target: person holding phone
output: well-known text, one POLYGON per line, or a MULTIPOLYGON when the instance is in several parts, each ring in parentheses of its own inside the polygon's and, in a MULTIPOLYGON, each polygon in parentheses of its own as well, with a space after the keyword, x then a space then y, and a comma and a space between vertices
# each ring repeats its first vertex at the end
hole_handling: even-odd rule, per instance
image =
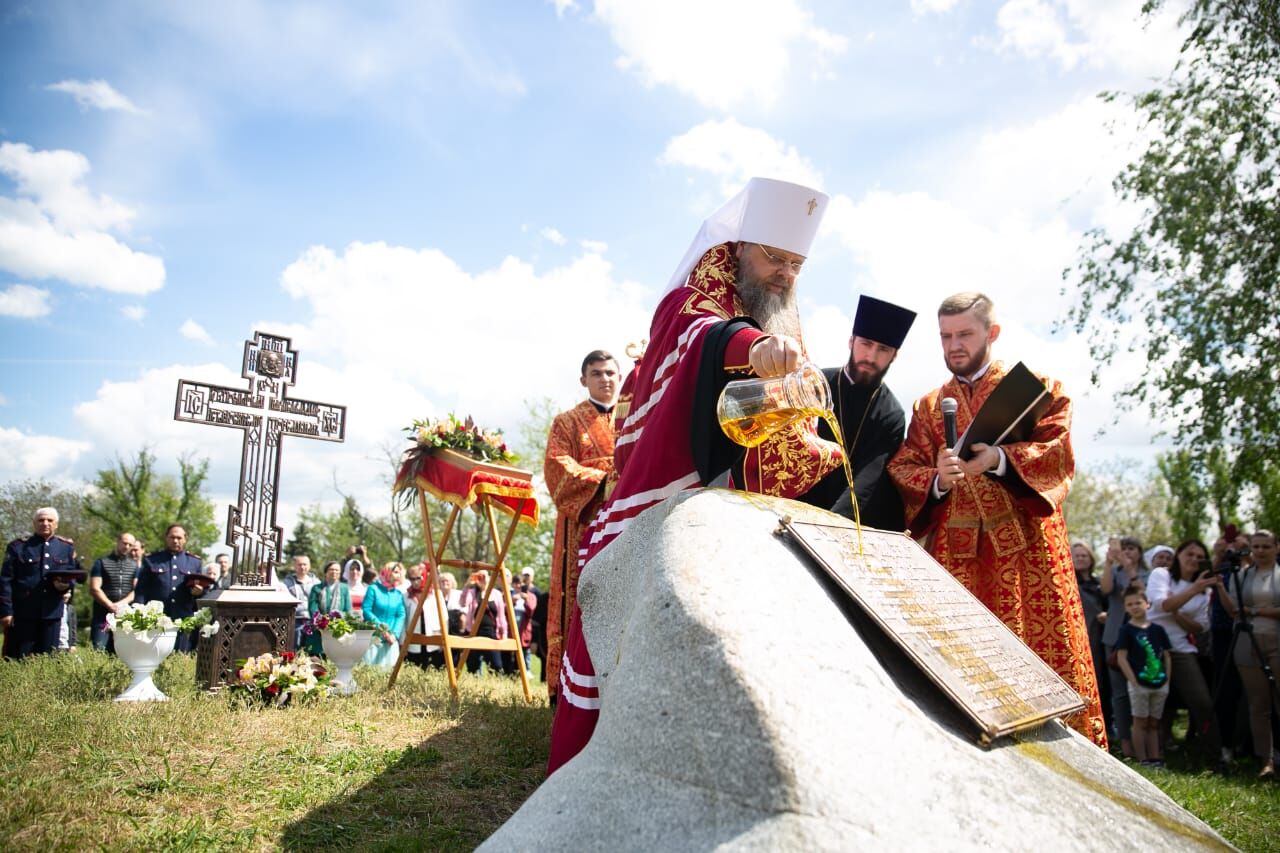
POLYGON ((1152 569, 1147 581, 1147 592, 1150 605, 1149 616, 1152 622, 1164 628, 1170 639, 1173 690, 1191 713, 1190 729, 1196 732, 1201 763, 1220 769, 1222 764, 1220 731, 1213 711, 1212 692, 1199 665, 1196 635, 1207 635, 1210 625, 1210 596, 1227 596, 1221 576, 1214 572, 1207 546, 1198 539, 1187 539, 1175 549, 1172 567, 1152 569))
MULTIPOLYGON (((1103 644, 1109 653, 1114 652, 1126 617, 1124 606, 1124 590, 1136 584, 1145 590, 1150 571, 1144 560, 1142 545, 1138 539, 1128 536, 1113 536, 1110 540, 1105 559, 1106 568, 1100 577, 1099 587, 1108 602, 1103 634, 1103 644)), ((1131 738, 1132 718, 1126 678, 1109 656, 1109 675, 1114 735, 1120 739, 1122 754, 1130 758, 1138 757, 1131 738)))

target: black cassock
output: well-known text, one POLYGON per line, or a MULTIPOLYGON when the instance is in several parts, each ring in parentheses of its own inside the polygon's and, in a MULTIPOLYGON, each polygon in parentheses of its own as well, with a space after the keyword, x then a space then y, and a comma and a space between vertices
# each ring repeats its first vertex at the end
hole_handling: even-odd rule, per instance
MULTIPOLYGON (((905 413, 901 404, 884 383, 875 388, 853 384, 848 378, 843 368, 828 368, 823 370, 830 387, 832 406, 844 435, 844 445, 851 462, 862 525, 890 531, 902 531, 905 526, 901 497, 885 470, 888 462, 902 445, 906 429, 905 413)), ((826 477, 803 498, 807 503, 830 508, 849 518, 854 517, 844 472, 842 467, 826 477)), ((819 433, 824 439, 835 440, 825 422, 819 421, 819 433)))

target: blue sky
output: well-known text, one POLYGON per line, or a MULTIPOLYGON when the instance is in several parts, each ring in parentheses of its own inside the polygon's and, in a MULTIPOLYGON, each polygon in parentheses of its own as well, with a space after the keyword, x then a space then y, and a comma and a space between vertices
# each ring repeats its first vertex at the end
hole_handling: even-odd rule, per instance
POLYGON ((931 312, 947 293, 980 288, 995 296, 1006 329, 996 354, 1063 378, 1077 403, 1076 450, 1082 464, 1149 452, 1156 428, 1138 412, 1098 438, 1095 431, 1112 419, 1110 393, 1143 366, 1132 359, 1115 364, 1102 391, 1089 388, 1085 343, 1051 326, 1067 305, 1059 279, 1088 227, 1122 228, 1135 214, 1112 196, 1108 182, 1132 151, 1137 132, 1095 95, 1103 89, 1135 90, 1169 70, 1180 44, 1172 12, 1142 27, 1138 0, 920 0, 875 4, 785 0, 762 2, 257 3, 53 2, 0 5, 0 479, 37 476, 73 482, 147 444, 167 463, 186 450, 212 457, 214 491, 224 501, 237 475, 239 437, 171 421, 178 377, 237 384, 240 349, 255 328, 292 335, 302 357, 294 396, 348 404, 349 440, 343 447, 286 445, 282 514, 287 524, 299 505, 336 500, 334 481, 375 508, 385 501, 381 455, 411 419, 456 410, 512 432, 529 398, 575 401, 580 354, 644 337, 654 302, 704 216, 755 173, 814 183, 834 198, 799 285, 807 346, 819 362, 841 362, 858 293, 887 297, 922 313, 888 379, 905 403, 944 378, 931 312))

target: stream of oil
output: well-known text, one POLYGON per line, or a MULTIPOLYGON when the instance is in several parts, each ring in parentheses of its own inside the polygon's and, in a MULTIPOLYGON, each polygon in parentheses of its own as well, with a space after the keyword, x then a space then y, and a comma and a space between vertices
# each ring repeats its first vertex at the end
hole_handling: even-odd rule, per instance
POLYGON ((777 409, 763 414, 733 419, 722 420, 720 424, 723 431, 732 441, 746 448, 756 447, 787 425, 803 418, 818 417, 826 422, 841 450, 842 463, 852 501, 858 544, 858 555, 863 556, 863 547, 859 507, 854 490, 854 479, 849 454, 845 449, 844 439, 838 420, 831 410, 815 408, 777 409))

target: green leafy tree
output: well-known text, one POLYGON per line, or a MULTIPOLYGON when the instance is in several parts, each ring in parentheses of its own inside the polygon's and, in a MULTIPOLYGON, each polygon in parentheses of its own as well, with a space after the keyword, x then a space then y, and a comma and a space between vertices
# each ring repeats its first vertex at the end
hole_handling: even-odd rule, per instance
POLYGON ((159 474, 156 470, 156 458, 148 449, 142 449, 133 460, 117 459, 115 465, 98 471, 90 492, 84 499, 84 512, 100 524, 93 545, 96 552, 109 550, 119 532, 128 531, 140 538, 150 551, 163 546, 165 530, 173 523, 181 524, 187 532, 187 549, 199 554, 218 539, 218 527, 215 522, 213 504, 203 493, 210 461, 183 456, 178 461, 178 477, 159 474))
POLYGON ((291 557, 297 555, 306 555, 312 557, 313 561, 324 559, 318 554, 311 530, 306 521, 300 519, 295 525, 289 541, 285 545, 285 557, 291 557))
POLYGON ((1192 455, 1185 451, 1175 451, 1157 456, 1157 466, 1170 492, 1169 511, 1174 537, 1180 541, 1188 538, 1205 536, 1209 495, 1200 475, 1203 469, 1192 455))
MULTIPOLYGON (((1190 32, 1174 70, 1153 88, 1133 96, 1106 92, 1105 99, 1129 99, 1145 127, 1145 150, 1114 179, 1114 189, 1141 213, 1136 225, 1126 234, 1090 231, 1077 264, 1063 274, 1079 298, 1070 315, 1077 330, 1086 332, 1095 361, 1095 382, 1123 343, 1145 355, 1148 366, 1119 397, 1121 405, 1150 405, 1174 426, 1176 444, 1204 463, 1215 448, 1228 448, 1236 482, 1258 483, 1269 460, 1280 454, 1280 384, 1274 380, 1280 352, 1275 312, 1280 300, 1280 162, 1280 4, 1275 0, 1193 0, 1181 19, 1190 32)), ((1149 15, 1166 5, 1165 0, 1147 0, 1143 13, 1149 15)))
POLYGON ((100 521, 85 513, 83 494, 43 480, 19 480, 0 484, 0 534, 6 543, 16 538, 31 536, 35 510, 50 505, 59 511, 58 535, 72 539, 77 544, 77 552, 83 560, 90 560, 99 555, 96 544, 106 539, 110 543, 104 552, 114 546, 114 536, 108 531, 103 531, 100 521))
POLYGON ((1120 535, 1136 536, 1146 547, 1173 542, 1174 534, 1167 508, 1170 502, 1169 489, 1157 470, 1130 460, 1117 460, 1078 473, 1063 508, 1071 539, 1088 542, 1100 560, 1110 537, 1120 535))

